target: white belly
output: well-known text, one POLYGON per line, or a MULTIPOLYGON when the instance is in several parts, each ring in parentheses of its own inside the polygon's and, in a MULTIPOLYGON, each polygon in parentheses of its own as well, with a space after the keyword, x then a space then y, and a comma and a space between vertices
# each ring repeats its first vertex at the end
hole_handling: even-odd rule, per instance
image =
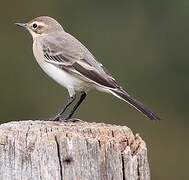
POLYGON ((40 65, 43 70, 51 77, 61 85, 67 88, 71 88, 75 86, 76 84, 80 84, 79 80, 76 79, 70 75, 66 72, 62 70, 51 64, 47 63, 40 65))
POLYGON ((76 78, 73 76, 72 76, 66 72, 49 63, 42 63, 44 64, 39 64, 44 71, 52 78, 61 85, 68 89, 70 95, 72 96, 75 92, 76 91, 80 91, 85 90, 85 86, 81 80, 76 78))

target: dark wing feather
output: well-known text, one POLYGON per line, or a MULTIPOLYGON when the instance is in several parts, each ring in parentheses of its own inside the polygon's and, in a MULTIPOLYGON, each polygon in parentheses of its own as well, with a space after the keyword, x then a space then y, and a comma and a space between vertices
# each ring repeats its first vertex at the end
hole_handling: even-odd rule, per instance
POLYGON ((111 80, 113 79, 107 79, 105 78, 100 74, 96 71, 92 69, 88 69, 81 65, 77 62, 76 62, 72 64, 72 67, 81 74, 87 78, 91 80, 96 83, 106 87, 113 88, 118 88, 118 86, 116 82, 114 81, 111 80))
POLYGON ((56 62, 64 63, 68 63, 71 61, 65 56, 63 56, 62 52, 56 53, 52 50, 49 48, 45 46, 43 46, 43 55, 46 60, 48 60, 48 62, 53 62, 51 63, 56 62))

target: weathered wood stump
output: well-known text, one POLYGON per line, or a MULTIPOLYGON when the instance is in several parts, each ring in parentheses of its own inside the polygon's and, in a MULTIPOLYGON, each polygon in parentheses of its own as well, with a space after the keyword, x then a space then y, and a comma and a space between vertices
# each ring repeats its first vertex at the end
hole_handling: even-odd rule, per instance
POLYGON ((97 123, 77 122, 73 123, 69 123, 45 121, 20 121, 18 122, 11 122, 0 125, 0 179, 3 180, 140 180, 149 180, 150 178, 149 166, 147 158, 147 151, 145 143, 140 137, 139 135, 134 136, 131 130, 125 126, 120 126, 97 123))

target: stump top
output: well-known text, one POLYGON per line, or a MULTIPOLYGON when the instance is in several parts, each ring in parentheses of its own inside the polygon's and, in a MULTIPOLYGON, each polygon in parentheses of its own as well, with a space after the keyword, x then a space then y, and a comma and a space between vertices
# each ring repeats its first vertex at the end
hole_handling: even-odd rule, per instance
MULTIPOLYGON (((138 134, 134 135, 131 130, 131 129, 126 126, 121 126, 101 123, 97 123, 93 122, 91 123, 82 121, 76 122, 59 122, 40 120, 29 120, 25 121, 16 121, 5 123, 0 125, 0 137, 6 137, 5 135, 7 134, 15 136, 18 134, 21 134, 25 132, 27 137, 27 133, 33 134, 37 134, 37 132, 41 132, 42 136, 44 133, 48 134, 61 135, 62 137, 66 137, 70 138, 73 137, 77 137, 86 138, 90 140, 98 140, 102 142, 107 142, 114 141, 120 144, 120 148, 121 148, 123 152, 127 146, 130 146, 132 153, 133 154, 137 153, 142 147, 142 149, 146 148, 145 142, 144 142, 138 134)), ((0 138, 0 145, 4 140, 6 138, 0 138)))

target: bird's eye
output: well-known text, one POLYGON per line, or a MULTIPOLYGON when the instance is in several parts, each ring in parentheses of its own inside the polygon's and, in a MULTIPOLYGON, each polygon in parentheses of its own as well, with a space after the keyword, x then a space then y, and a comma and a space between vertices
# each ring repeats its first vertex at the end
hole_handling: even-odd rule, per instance
POLYGON ((35 23, 31 26, 35 29, 37 28, 37 24, 35 23))

